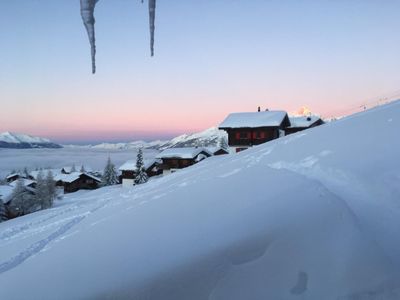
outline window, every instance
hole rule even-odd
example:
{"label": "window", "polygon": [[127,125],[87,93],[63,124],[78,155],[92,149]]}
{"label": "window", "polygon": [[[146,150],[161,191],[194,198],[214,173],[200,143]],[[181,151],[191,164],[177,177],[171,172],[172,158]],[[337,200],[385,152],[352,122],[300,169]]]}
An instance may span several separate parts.
{"label": "window", "polygon": [[236,135],[236,139],[250,139],[251,135],[251,133],[249,132],[237,132]]}
{"label": "window", "polygon": [[266,137],[266,136],[265,132],[261,131],[256,131],[258,132],[253,132],[253,139],[265,139]]}

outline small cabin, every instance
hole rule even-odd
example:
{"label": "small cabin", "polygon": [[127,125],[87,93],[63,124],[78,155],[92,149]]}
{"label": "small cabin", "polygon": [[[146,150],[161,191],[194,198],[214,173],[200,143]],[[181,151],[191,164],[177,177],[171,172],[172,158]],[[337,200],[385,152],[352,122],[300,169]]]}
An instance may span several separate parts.
{"label": "small cabin", "polygon": [[21,174],[17,173],[15,173],[8,175],[6,178],[6,180],[8,183],[13,182],[21,178],[23,178]]}
{"label": "small cabin", "polygon": [[[134,184],[134,180],[136,176],[137,172],[136,164],[136,160],[132,160],[125,162],[118,170],[122,172],[121,177],[122,185],[125,186],[133,186]],[[154,177],[152,176],[162,175],[162,170],[158,167],[161,163],[161,161],[156,159],[148,160],[144,159],[146,160],[143,161],[145,170],[148,177]]]}
{"label": "small cabin", "polygon": [[213,155],[206,148],[196,147],[186,147],[184,148],[170,148],[165,150],[158,154],[156,158],[161,160],[163,164],[159,165],[162,170],[164,175],[173,172],[178,169],[186,168],[208,157]]}
{"label": "small cabin", "polygon": [[214,156],[229,154],[229,150],[221,147],[207,147],[207,150]]}
{"label": "small cabin", "polygon": [[36,181],[34,180],[22,178],[19,179],[14,181],[9,184],[12,188],[15,188],[16,184],[17,186],[18,180],[22,180],[23,186],[29,188],[34,188],[32,189],[36,188]]}
{"label": "small cabin", "polygon": [[236,152],[246,149],[255,145],[258,145],[280,137],[285,135],[285,129],[291,125],[288,115],[285,111],[260,111],[258,112],[232,113],[228,115],[224,121],[219,125],[219,129],[227,131],[228,137],[228,143],[230,147],[234,148]]}
{"label": "small cabin", "polygon": [[318,126],[324,124],[324,122],[320,117],[311,115],[309,116],[303,116],[289,117],[291,125],[285,129],[285,134],[287,135]]}
{"label": "small cabin", "polygon": [[82,189],[89,190],[97,189],[102,180],[87,173],[73,172],[69,174],[60,174],[54,177],[55,182],[57,187],[63,188],[64,193],[70,193],[75,192]]}

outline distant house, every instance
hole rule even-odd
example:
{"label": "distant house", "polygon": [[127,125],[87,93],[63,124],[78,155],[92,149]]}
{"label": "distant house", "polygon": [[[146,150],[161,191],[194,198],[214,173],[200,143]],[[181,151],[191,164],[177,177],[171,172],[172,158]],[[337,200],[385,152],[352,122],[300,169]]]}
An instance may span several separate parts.
{"label": "distant house", "polygon": [[6,177],[6,181],[10,183],[11,182],[15,181],[20,178],[22,178],[22,175],[18,173],[14,173],[12,174],[11,174]]}
{"label": "distant house", "polygon": [[178,169],[186,168],[208,157],[212,156],[212,153],[208,150],[204,148],[198,147],[188,147],[186,148],[170,148],[165,150],[158,154],[156,158],[162,161],[160,167],[163,171],[163,174],[167,174],[173,172]]}
{"label": "distant house", "polygon": [[[118,170],[122,172],[121,177],[122,185],[125,186],[133,186],[134,184],[134,180],[136,176],[137,172],[136,164],[136,160],[132,160],[125,162]],[[148,177],[150,177],[162,174],[162,170],[158,167],[161,163],[161,161],[156,159],[151,159],[153,160],[144,160],[144,167]]]}
{"label": "distant house", "polygon": [[[36,181],[29,179],[21,178],[19,179],[23,181],[23,185],[28,188],[34,188],[32,189],[36,188]],[[14,181],[9,184],[14,189],[17,184],[17,180]]]}
{"label": "distant house", "polygon": [[324,122],[320,117],[316,116],[299,116],[297,117],[289,117],[291,125],[285,129],[285,131],[286,135],[298,132],[307,129],[318,126],[324,124]]}
{"label": "distant house", "polygon": [[225,149],[221,147],[207,147],[207,149],[211,154],[215,156],[229,154],[229,150],[227,149]]}
{"label": "distant house", "polygon": [[62,187],[65,193],[70,193],[75,192],[82,189],[90,190],[98,188],[100,183],[101,183],[101,179],[98,178],[87,173],[73,172],[69,174],[59,174],[54,177],[55,182],[57,187]]}
{"label": "distant house", "polygon": [[285,135],[285,129],[291,125],[288,115],[285,111],[261,111],[257,112],[233,113],[228,115],[224,121],[219,125],[219,129],[227,131],[228,137],[228,143],[230,147],[234,148],[236,152],[243,150],[255,145],[258,145]]}

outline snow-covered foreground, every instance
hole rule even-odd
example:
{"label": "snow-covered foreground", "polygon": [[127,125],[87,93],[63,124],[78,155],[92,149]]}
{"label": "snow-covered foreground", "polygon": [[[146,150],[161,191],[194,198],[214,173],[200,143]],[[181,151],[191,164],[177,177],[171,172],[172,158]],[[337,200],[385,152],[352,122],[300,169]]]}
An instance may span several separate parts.
{"label": "snow-covered foreground", "polygon": [[[136,159],[137,149],[127,149],[123,150],[117,149],[97,149],[77,148],[45,149],[0,149],[0,178],[3,178],[13,170],[23,170],[26,166],[29,170],[33,170],[37,168],[60,168],[74,164],[79,165],[83,164],[95,170],[103,170],[105,166],[108,156],[110,156],[114,164],[118,167],[128,160],[132,159]],[[146,158],[153,158],[160,152],[156,150],[145,149],[144,154]]]}
{"label": "snow-covered foreground", "polygon": [[400,101],[338,121],[277,140],[234,155],[210,158],[190,168],[130,189],[114,187],[74,195],[54,208],[0,224],[0,287],[2,299],[217,299],[325,299],[400,299],[400,170],[398,129],[400,125]]}

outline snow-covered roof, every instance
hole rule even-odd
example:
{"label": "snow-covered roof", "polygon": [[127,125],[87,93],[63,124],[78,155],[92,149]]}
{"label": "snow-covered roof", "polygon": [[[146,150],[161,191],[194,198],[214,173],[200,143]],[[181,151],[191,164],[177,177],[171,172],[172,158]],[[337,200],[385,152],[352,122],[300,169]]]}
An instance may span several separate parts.
{"label": "snow-covered roof", "polygon": [[[23,180],[23,184],[25,187],[30,185],[36,183],[36,181],[28,179],[20,179]],[[18,181],[16,181],[18,180],[14,181],[9,184],[11,187],[15,187],[16,186]]]}
{"label": "snow-covered roof", "polygon": [[0,185],[0,200],[2,200],[5,204],[9,201],[11,196],[13,192],[13,187],[12,187],[9,185]]}
{"label": "snow-covered roof", "polygon": [[155,157],[160,159],[167,158],[173,158],[188,159],[192,159],[202,152],[204,152],[211,156],[213,154],[210,151],[205,148],[199,147],[187,147],[183,148],[170,148],[163,151]]}
{"label": "snow-covered roof", "polygon": [[55,182],[56,181],[60,181],[68,183],[71,183],[75,181],[80,178],[81,175],[85,175],[99,182],[102,180],[92,175],[87,173],[77,172],[72,172],[74,173],[66,174],[59,174],[54,177]]}
{"label": "snow-covered roof", "polygon": [[[136,171],[136,160],[129,160],[119,167],[119,171]],[[154,163],[158,162],[158,160],[154,159],[145,159],[144,162],[144,167],[146,170],[151,167]]]}
{"label": "snow-covered roof", "polygon": [[290,116],[289,118],[291,125],[289,128],[305,128],[309,127],[319,120],[320,120],[320,117],[318,116],[312,115],[310,116]]}
{"label": "snow-covered roof", "polygon": [[287,116],[287,113],[284,111],[263,111],[261,112],[255,112],[233,113],[229,114],[223,122],[219,126],[219,128],[247,128],[270,127],[279,127]]}
{"label": "snow-covered roof", "polygon": [[220,150],[222,150],[226,152],[227,153],[230,151],[221,147],[216,146],[214,147],[207,147],[207,150],[213,154]]}
{"label": "snow-covered roof", "polygon": [[14,173],[9,175],[5,178],[8,179],[9,179],[16,176],[20,176],[22,175],[18,173]]}

